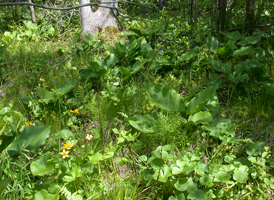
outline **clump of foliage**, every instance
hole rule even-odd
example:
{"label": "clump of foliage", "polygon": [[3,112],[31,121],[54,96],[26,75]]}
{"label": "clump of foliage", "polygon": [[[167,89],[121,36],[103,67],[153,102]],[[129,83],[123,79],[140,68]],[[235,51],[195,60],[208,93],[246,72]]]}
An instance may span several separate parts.
{"label": "clump of foliage", "polygon": [[[249,35],[239,31],[223,32],[204,32],[208,29],[207,20],[194,15],[188,23],[185,17],[185,10],[178,10],[181,2],[166,1],[167,6],[152,13],[156,17],[153,22],[128,22],[129,31],[122,33],[115,29],[107,28],[99,36],[87,35],[81,38],[80,31],[72,28],[67,38],[59,32],[60,23],[38,22],[23,21],[20,26],[11,26],[1,33],[0,44],[0,95],[3,96],[0,101],[0,199],[167,199],[171,200],[192,199],[202,200],[209,199],[273,199],[274,184],[273,167],[273,95],[273,30],[265,31],[255,31]],[[135,17],[139,17],[145,10],[136,10]],[[153,8],[157,1],[151,1],[149,6]],[[7,20],[1,13],[0,19]]]}

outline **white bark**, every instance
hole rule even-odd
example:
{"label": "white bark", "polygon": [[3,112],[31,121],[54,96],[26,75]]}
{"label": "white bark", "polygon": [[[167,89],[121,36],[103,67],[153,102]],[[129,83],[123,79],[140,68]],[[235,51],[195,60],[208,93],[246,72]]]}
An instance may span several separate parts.
{"label": "white bark", "polygon": [[[36,22],[35,12],[33,6],[29,6],[31,14],[31,15],[32,20],[35,24]],[[31,3],[31,0],[28,0],[29,3]]]}
{"label": "white bark", "polygon": [[[85,34],[91,33],[95,36],[99,30],[102,30],[108,26],[117,27],[116,19],[112,12],[111,9],[107,8],[99,7],[99,8],[96,12],[92,12],[91,7],[89,6],[84,6],[86,7],[81,7],[80,11],[81,13],[82,31],[82,35],[87,35]],[[110,7],[117,8],[118,6],[118,2],[114,3],[108,4],[100,4],[102,5]],[[90,3],[90,0],[80,0],[80,5],[88,3]],[[107,2],[110,0],[101,0],[101,2]],[[115,10],[114,14],[116,14]],[[111,0],[114,1],[116,0]]]}

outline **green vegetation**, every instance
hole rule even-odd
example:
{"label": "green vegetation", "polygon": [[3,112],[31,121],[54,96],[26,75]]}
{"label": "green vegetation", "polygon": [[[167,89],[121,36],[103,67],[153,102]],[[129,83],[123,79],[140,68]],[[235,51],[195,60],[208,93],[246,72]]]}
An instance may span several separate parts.
{"label": "green vegetation", "polygon": [[[4,7],[0,7],[0,106],[0,200],[32,199],[39,200],[114,199],[164,199],[172,200],[195,199],[199,200],[222,199],[274,199],[274,160],[273,156],[274,132],[274,87],[273,83],[274,47],[274,27],[244,29],[244,22],[241,17],[244,10],[240,6],[244,1],[229,11],[236,17],[229,19],[225,27],[230,27],[238,30],[230,31],[216,28],[214,22],[216,15],[194,14],[188,19],[187,10],[185,1],[171,2],[161,10],[154,8],[158,1],[149,1],[150,3],[141,8],[134,5],[122,7],[123,11],[135,17],[141,17],[148,13],[152,21],[125,20],[121,15],[119,17],[127,31],[123,32],[110,28],[103,30],[96,37],[90,34],[82,37],[79,16],[73,12],[62,13],[57,11],[36,10],[37,23],[32,23],[26,7],[18,7],[16,12],[10,14]],[[263,9],[261,22],[271,22],[274,4],[268,1],[268,8]],[[197,7],[212,8],[209,1],[196,1]],[[56,1],[56,6],[63,6],[62,1]],[[59,22],[60,17],[71,22]]]}

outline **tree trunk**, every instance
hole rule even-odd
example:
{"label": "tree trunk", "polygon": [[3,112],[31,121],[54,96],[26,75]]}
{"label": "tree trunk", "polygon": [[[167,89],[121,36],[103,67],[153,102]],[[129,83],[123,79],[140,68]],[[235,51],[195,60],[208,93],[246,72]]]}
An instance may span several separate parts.
{"label": "tree trunk", "polygon": [[258,10],[256,20],[257,24],[261,24],[260,23],[261,14],[264,8],[264,4],[266,3],[266,0],[263,0],[261,4],[260,5],[260,0],[258,3]]}
{"label": "tree trunk", "polygon": [[[34,23],[36,23],[35,11],[34,10],[33,6],[29,6],[31,14],[31,18]],[[31,0],[28,0],[29,3],[31,3]]]}
{"label": "tree trunk", "polygon": [[221,0],[220,3],[220,14],[219,18],[220,16],[221,31],[225,31],[226,23],[226,12],[227,4],[227,0]]}
{"label": "tree trunk", "polygon": [[[116,27],[117,29],[117,25],[115,16],[117,13],[115,9],[112,9],[101,7],[95,12],[92,12],[91,8],[90,6],[80,7],[80,9],[82,26],[82,35],[86,35],[89,33],[96,35],[98,31],[100,31],[109,26],[112,27]],[[102,6],[106,6],[116,8],[118,8],[118,2],[114,3],[108,4],[101,4]],[[80,0],[80,5],[88,3],[90,3],[90,0]],[[101,0],[101,2],[107,2],[110,0]]]}
{"label": "tree trunk", "polygon": [[255,0],[246,0],[246,16],[245,20],[246,24],[246,29],[248,33],[251,33],[252,30],[251,30],[254,25],[254,4]]}

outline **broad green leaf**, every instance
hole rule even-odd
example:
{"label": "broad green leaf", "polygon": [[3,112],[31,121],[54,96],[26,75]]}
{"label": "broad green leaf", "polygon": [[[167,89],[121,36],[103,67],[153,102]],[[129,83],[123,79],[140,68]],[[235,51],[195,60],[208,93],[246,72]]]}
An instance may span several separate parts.
{"label": "broad green leaf", "polygon": [[133,117],[129,119],[129,123],[135,128],[140,131],[144,133],[151,133],[155,132],[155,127],[157,120],[157,114],[155,113],[151,113],[153,114],[140,115],[136,115]]}
{"label": "broad green leaf", "polygon": [[50,130],[50,126],[39,126],[41,127],[33,126],[28,126],[26,127],[25,127],[21,135],[14,140],[9,146],[7,149],[9,155],[13,156],[18,155],[25,151],[31,151],[36,149],[40,146],[44,144],[46,139],[49,137]]}
{"label": "broad green leaf", "polygon": [[197,190],[192,190],[187,197],[187,199],[204,200],[204,196],[205,196],[202,190],[196,189]]}
{"label": "broad green leaf", "polygon": [[141,37],[143,34],[139,29],[130,28],[129,30],[135,33],[139,36]]}
{"label": "broad green leaf", "polygon": [[221,171],[230,172],[234,171],[235,169],[234,165],[230,164],[231,165],[222,165],[220,168]]}
{"label": "broad green leaf", "polygon": [[215,179],[213,180],[217,182],[228,183],[230,178],[231,178],[231,174],[230,176],[227,172],[221,171],[220,171],[216,174],[215,175]]}
{"label": "broad green leaf", "polygon": [[237,169],[233,175],[233,179],[236,181],[239,181],[241,183],[245,183],[248,179],[248,172],[247,174],[248,167],[244,165],[242,165],[238,170]]}
{"label": "broad green leaf", "polygon": [[37,93],[42,100],[43,101],[46,103],[49,103],[51,99],[52,100],[54,99],[54,95],[51,93],[53,92],[51,92],[46,89],[41,87],[37,87],[36,90]]}
{"label": "broad green leaf", "polygon": [[31,171],[34,176],[43,176],[54,171],[55,169],[55,163],[52,161],[46,161],[48,160],[48,156],[42,156],[37,160],[31,163],[30,168]]}
{"label": "broad green leaf", "polygon": [[213,120],[211,113],[207,111],[204,112],[202,111],[195,113],[194,114],[189,116],[188,121],[191,121],[195,123],[196,124],[207,124]]}
{"label": "broad green leaf", "polygon": [[108,45],[104,45],[104,48],[111,53],[114,54],[116,53],[115,50],[111,45],[107,44]]}
{"label": "broad green leaf", "polygon": [[72,163],[71,166],[70,173],[73,177],[77,178],[82,176],[82,171],[81,167],[77,164],[76,163]]}
{"label": "broad green leaf", "polygon": [[88,33],[89,34],[84,36],[85,41],[86,41],[90,44],[88,45],[92,45],[95,41],[95,37],[92,35],[94,34]]}
{"label": "broad green leaf", "polygon": [[41,190],[35,193],[35,200],[57,200],[59,199],[59,195],[58,193],[54,194],[49,193],[47,190],[43,189],[41,189]]}
{"label": "broad green leaf", "polygon": [[9,112],[11,112],[11,108],[9,107],[5,107],[0,110],[0,114],[5,114]]}
{"label": "broad green leaf", "polygon": [[177,164],[173,164],[169,167],[171,167],[172,173],[174,175],[180,174],[184,171],[183,170],[182,166],[178,166]]}
{"label": "broad green leaf", "polygon": [[116,160],[120,166],[124,166],[125,165],[129,162],[127,158],[123,157],[121,158],[117,158],[117,160]]}
{"label": "broad green leaf", "polygon": [[271,54],[274,59],[274,50],[269,47],[268,50],[268,54],[269,52],[270,56]]}
{"label": "broad green leaf", "polygon": [[204,174],[200,179],[200,183],[203,185],[210,187],[212,187],[214,185],[213,182],[213,177],[210,175],[208,175]]}
{"label": "broad green leaf", "polygon": [[115,66],[118,62],[119,61],[117,57],[113,54],[112,54],[108,56],[104,59],[103,67],[104,65],[105,70],[109,69]]}
{"label": "broad green leaf", "polygon": [[211,56],[209,59],[209,61],[213,69],[217,70],[216,71],[228,74],[232,73],[231,72],[231,68],[227,65],[226,64],[221,62],[222,61],[213,60]]}
{"label": "broad green leaf", "polygon": [[126,68],[128,71],[134,70],[132,71],[136,72],[140,69],[143,67],[141,66],[143,66],[141,61],[137,60],[131,67],[131,65]]}
{"label": "broad green leaf", "polygon": [[1,135],[2,141],[2,142],[0,146],[0,152],[1,152],[7,147],[14,141],[16,135],[11,133],[7,135]]}
{"label": "broad green leaf", "polygon": [[246,55],[252,53],[252,47],[248,46],[244,47],[242,47],[238,50],[234,51],[232,55],[235,56],[241,56]]}
{"label": "broad green leaf", "polygon": [[249,81],[250,79],[248,74],[246,73],[239,75],[235,77],[236,76],[230,75],[229,75],[228,79],[232,81],[232,82],[237,84],[241,82]]}
{"label": "broad green leaf", "polygon": [[103,45],[104,41],[105,40],[101,40],[101,41],[95,44],[94,46],[95,48],[99,48]]}
{"label": "broad green leaf", "polygon": [[194,162],[188,162],[190,163],[185,163],[183,167],[183,172],[188,175],[189,173],[193,172],[196,166],[196,163]]}
{"label": "broad green leaf", "polygon": [[210,50],[216,54],[218,49],[220,45],[218,40],[214,37],[210,35],[209,35],[206,41],[207,46],[209,50]]}
{"label": "broad green leaf", "polygon": [[261,34],[257,35],[254,35],[247,38],[248,45],[249,44],[253,44],[253,45],[258,43],[261,39]]}
{"label": "broad green leaf", "polygon": [[102,158],[103,160],[111,158],[114,156],[114,152],[106,152],[103,156]]}
{"label": "broad green leaf", "polygon": [[189,183],[189,178],[183,178],[182,180],[178,180],[174,185],[177,190],[182,192],[186,190],[187,190],[188,186],[189,188],[190,181]]}
{"label": "broad green leaf", "polygon": [[66,140],[70,138],[73,138],[74,137],[73,133],[69,130],[63,129],[65,130],[60,131],[60,134],[61,138],[62,138]]}
{"label": "broad green leaf", "polygon": [[129,41],[126,45],[126,49],[127,48],[129,53],[134,53],[132,52],[136,50],[137,42],[137,41],[135,37],[131,37]]}
{"label": "broad green leaf", "polygon": [[227,45],[226,45],[222,47],[220,47],[217,51],[217,53],[223,57],[223,58],[227,58],[227,57],[231,56],[232,52],[231,47]]}
{"label": "broad green leaf", "polygon": [[66,101],[70,104],[80,105],[82,103],[82,99],[80,98],[71,98]]}
{"label": "broad green leaf", "polygon": [[165,165],[161,167],[160,170],[156,170],[156,171],[153,176],[154,180],[157,180],[164,183],[166,182],[171,174],[171,171],[169,166],[168,166]]}
{"label": "broad green leaf", "polygon": [[95,164],[99,163],[99,161],[103,160],[103,157],[101,153],[97,152],[95,155],[89,156],[88,157],[89,159],[91,164]]}
{"label": "broad green leaf", "polygon": [[146,92],[151,100],[152,100],[161,108],[165,110],[177,112],[186,110],[185,109],[185,106],[183,98],[174,90],[169,88],[165,86],[159,85],[157,85],[146,83],[144,85]]}
{"label": "broad green leaf", "polygon": [[8,185],[9,181],[9,179],[2,179],[4,180],[0,180],[0,194],[5,190]]}
{"label": "broad green leaf", "polygon": [[36,23],[34,23],[31,21],[23,21],[23,22],[27,29],[33,30],[37,30],[38,27]]}
{"label": "broad green leaf", "polygon": [[67,94],[69,92],[77,85],[77,80],[69,80],[61,84],[56,87],[57,91],[57,93],[59,93],[61,95]]}
{"label": "broad green leaf", "polygon": [[271,95],[274,96],[274,84],[270,83],[262,83],[267,92]]}
{"label": "broad green leaf", "polygon": [[207,103],[214,94],[215,92],[218,87],[218,83],[217,83],[213,85],[208,87],[197,94],[196,94],[194,98],[192,98],[187,107],[187,111],[189,115],[191,115],[202,110],[202,109]]}
{"label": "broad green leaf", "polygon": [[243,36],[237,31],[233,31],[235,32],[228,32],[225,34],[227,38],[228,38],[232,40],[237,41],[241,39],[245,38],[245,36]]}
{"label": "broad green leaf", "polygon": [[116,52],[114,52],[123,58],[128,54],[128,51],[125,44],[121,43],[122,42],[118,39],[117,39],[114,45]]}
{"label": "broad green leaf", "polygon": [[195,49],[192,49],[189,51],[181,55],[180,60],[181,61],[188,61],[195,57],[196,55],[197,57],[197,55],[200,51],[201,50],[197,48],[193,48]]}

